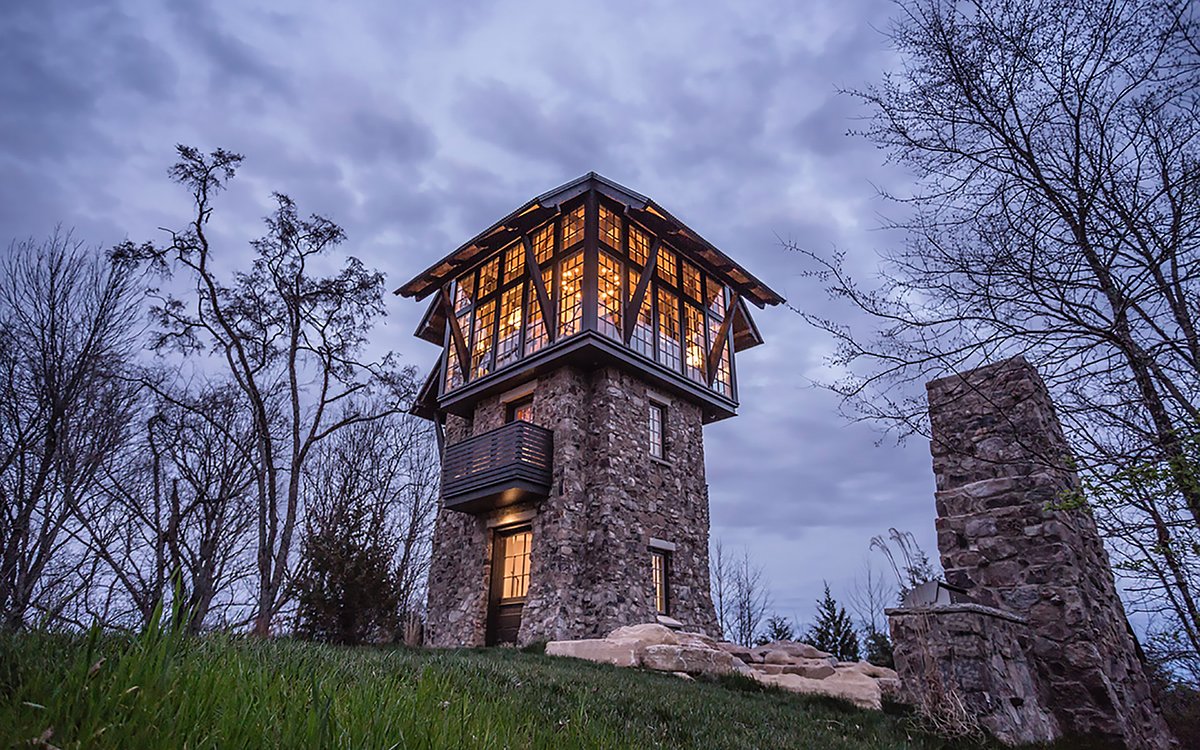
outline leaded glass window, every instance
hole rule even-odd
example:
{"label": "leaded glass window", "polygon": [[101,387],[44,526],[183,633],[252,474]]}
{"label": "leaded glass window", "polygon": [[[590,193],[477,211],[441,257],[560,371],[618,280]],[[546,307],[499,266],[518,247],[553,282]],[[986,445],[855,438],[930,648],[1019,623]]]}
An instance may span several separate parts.
{"label": "leaded glass window", "polygon": [[[533,282],[528,284],[527,297],[528,301],[527,305],[525,355],[528,356],[538,351],[548,343],[548,334],[541,311],[539,299]],[[546,281],[548,286],[552,285],[552,271]]]}
{"label": "leaded glass window", "polygon": [[667,283],[673,286],[678,286],[678,273],[676,267],[676,257],[674,253],[669,250],[664,246],[660,245],[658,254],[657,265],[657,271],[658,277]]}
{"label": "leaded glass window", "polygon": [[599,208],[599,236],[601,241],[605,243],[611,248],[619,251],[621,248],[621,227],[620,218],[615,213],[602,205]]}
{"label": "leaded glass window", "polygon": [[559,337],[565,337],[580,332],[582,325],[582,314],[583,252],[577,252],[560,262],[560,294],[558,322]]}
{"label": "leaded glass window", "polygon": [[480,271],[480,277],[478,293],[478,298],[481,299],[495,292],[497,288],[499,263],[499,257],[496,257],[484,264]]}
{"label": "leaded glass window", "polygon": [[704,384],[707,380],[706,366],[707,350],[705,345],[706,331],[706,317],[700,309],[690,304],[685,304],[685,324],[686,348],[684,362],[685,366],[684,370],[687,377]]}
{"label": "leaded glass window", "polygon": [[473,377],[479,377],[488,374],[491,370],[496,301],[491,300],[480,305],[476,313],[472,350],[472,365]]}
{"label": "leaded glass window", "polygon": [[497,344],[496,365],[498,369],[518,359],[520,355],[520,337],[522,321],[522,296],[523,284],[517,284],[503,292],[501,299],[499,327]]}
{"label": "leaded glass window", "polygon": [[460,313],[470,307],[475,297],[475,277],[474,273],[469,273],[459,278],[456,282],[454,288],[454,309],[456,313]]}
{"label": "leaded glass window", "polygon": [[[629,346],[635,351],[649,358],[654,359],[654,336],[652,316],[652,306],[653,294],[648,291],[643,298],[642,306],[638,313]],[[631,267],[628,272],[630,294],[631,298],[636,292],[636,288],[640,280],[640,274]]]}
{"label": "leaded glass window", "polygon": [[585,220],[585,205],[580,205],[575,209],[568,213],[564,221],[562,244],[563,248],[567,249],[583,239]]}
{"label": "leaded glass window", "polygon": [[722,319],[724,318],[726,310],[726,296],[724,286],[709,275],[705,281],[707,296],[707,305],[710,313]]}
{"label": "leaded glass window", "polygon": [[525,268],[525,250],[522,242],[517,242],[510,246],[505,253],[504,266],[504,282],[507,283],[513,281],[523,275]]}
{"label": "leaded glass window", "polygon": [[697,267],[686,261],[682,261],[683,275],[683,290],[688,297],[693,300],[698,302],[702,301],[701,282],[701,273]]}
{"label": "leaded glass window", "polygon": [[555,226],[553,222],[535,233],[533,237],[533,247],[536,259],[539,265],[547,262],[552,258],[554,251],[554,230]]}
{"label": "leaded glass window", "polygon": [[676,372],[680,371],[680,325],[677,298],[673,293],[660,288],[657,295],[658,313],[658,337],[657,346],[659,363]]}
{"label": "leaded glass window", "polygon": [[721,347],[721,354],[718,360],[717,370],[712,386],[713,390],[723,396],[732,398],[732,380],[731,355],[727,341],[717,341],[722,321],[710,317],[709,322],[710,339],[713,347]]}
{"label": "leaded glass window", "polygon": [[631,260],[638,265],[644,267],[648,261],[649,257],[650,243],[650,238],[648,234],[635,226],[631,224],[629,228],[629,252]]}
{"label": "leaded glass window", "polygon": [[598,326],[601,333],[617,340],[622,340],[621,323],[621,264],[618,259],[603,250],[599,255],[598,272],[599,276],[598,293]]}

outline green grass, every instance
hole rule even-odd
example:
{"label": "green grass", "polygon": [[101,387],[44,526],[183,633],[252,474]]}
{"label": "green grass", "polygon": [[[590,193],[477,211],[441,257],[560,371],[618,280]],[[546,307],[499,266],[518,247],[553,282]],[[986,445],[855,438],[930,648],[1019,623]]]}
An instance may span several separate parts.
{"label": "green grass", "polygon": [[[669,675],[622,669],[506,649],[445,651],[386,648],[340,648],[286,641],[265,642],[221,636],[185,639],[166,634],[129,638],[0,633],[0,747],[119,748],[705,748],[923,749],[981,747],[977,744],[947,742],[915,732],[905,717],[858,710],[841,702],[758,689],[755,683],[727,680],[727,684],[688,682]],[[45,745],[36,740],[52,729]]]}

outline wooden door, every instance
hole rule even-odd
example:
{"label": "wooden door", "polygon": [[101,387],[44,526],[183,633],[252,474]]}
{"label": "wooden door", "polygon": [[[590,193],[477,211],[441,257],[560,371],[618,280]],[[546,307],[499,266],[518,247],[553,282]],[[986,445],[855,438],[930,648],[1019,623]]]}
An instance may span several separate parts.
{"label": "wooden door", "polygon": [[532,535],[530,527],[520,527],[493,531],[493,549],[487,635],[487,645],[516,643],[520,625],[522,612],[529,585],[530,561]]}

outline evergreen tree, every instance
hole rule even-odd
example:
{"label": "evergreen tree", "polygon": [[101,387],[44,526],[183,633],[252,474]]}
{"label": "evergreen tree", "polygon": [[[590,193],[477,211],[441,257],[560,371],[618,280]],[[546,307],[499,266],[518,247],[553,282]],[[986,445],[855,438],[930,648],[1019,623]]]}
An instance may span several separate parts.
{"label": "evergreen tree", "polygon": [[844,661],[858,661],[860,657],[858,637],[851,620],[845,609],[839,606],[832,596],[828,584],[825,582],[823,599],[818,602],[817,620],[807,634],[805,640],[816,648],[834,655],[838,659]]}
{"label": "evergreen tree", "polygon": [[893,647],[888,634],[880,630],[871,630],[863,634],[863,646],[865,650],[866,661],[874,665],[894,669]]}
{"label": "evergreen tree", "polygon": [[795,632],[790,622],[785,618],[777,614],[768,618],[766,623],[764,632],[755,640],[758,645],[763,645],[767,643],[783,641],[791,641],[795,639]]}

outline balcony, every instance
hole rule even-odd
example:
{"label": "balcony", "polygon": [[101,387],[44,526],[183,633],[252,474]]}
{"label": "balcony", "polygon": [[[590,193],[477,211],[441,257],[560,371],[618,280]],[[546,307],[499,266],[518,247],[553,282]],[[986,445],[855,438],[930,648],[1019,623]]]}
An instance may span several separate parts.
{"label": "balcony", "polygon": [[549,494],[551,483],[553,432],[523,421],[517,421],[446,447],[442,470],[442,497],[447,509],[473,514],[477,514],[519,503],[544,499]]}

